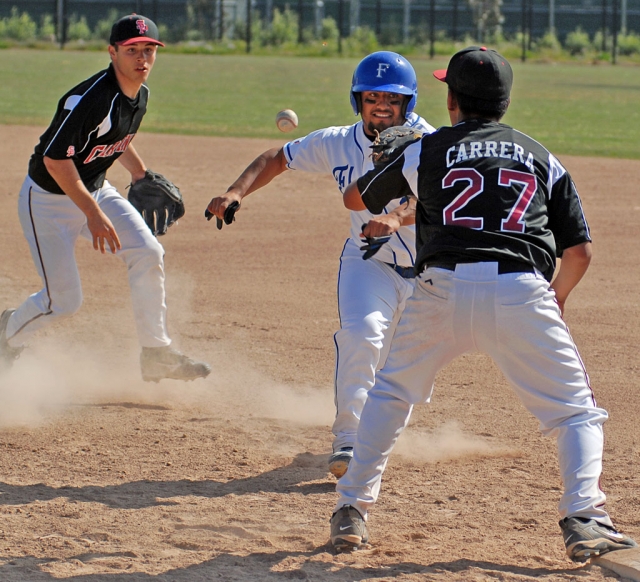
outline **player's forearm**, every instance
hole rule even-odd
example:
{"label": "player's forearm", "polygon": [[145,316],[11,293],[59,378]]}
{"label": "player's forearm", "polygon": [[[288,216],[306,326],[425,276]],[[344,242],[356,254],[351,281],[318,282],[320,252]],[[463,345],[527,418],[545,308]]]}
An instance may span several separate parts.
{"label": "player's forearm", "polygon": [[563,306],[571,291],[575,288],[586,272],[589,266],[592,255],[591,243],[586,242],[564,250],[559,269],[551,285],[555,292],[558,303]]}
{"label": "player's forearm", "polygon": [[416,208],[416,199],[412,197],[405,202],[401,204],[389,213],[397,216],[402,226],[407,226],[415,224]]}
{"label": "player's forearm", "polygon": [[131,175],[133,183],[145,176],[146,166],[132,144],[129,144],[125,152],[117,159]]}
{"label": "player's forearm", "polygon": [[233,192],[241,198],[261,188],[269,183],[276,177],[287,169],[284,153],[282,149],[273,148],[265,152],[256,158],[242,173],[228,189],[227,192]]}
{"label": "player's forearm", "polygon": [[44,163],[49,173],[59,186],[64,192],[88,218],[100,212],[98,204],[93,198],[85,186],[72,160],[55,160],[44,156]]}

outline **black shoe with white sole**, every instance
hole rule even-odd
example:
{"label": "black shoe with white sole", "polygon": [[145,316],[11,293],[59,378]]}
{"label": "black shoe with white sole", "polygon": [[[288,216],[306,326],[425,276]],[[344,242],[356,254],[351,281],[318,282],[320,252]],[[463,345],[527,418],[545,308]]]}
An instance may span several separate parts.
{"label": "black shoe with white sole", "polygon": [[585,562],[589,559],[612,551],[637,547],[637,543],[632,539],[610,527],[590,519],[579,517],[568,517],[559,522],[563,535],[567,556],[574,562]]}
{"label": "black shoe with white sole", "polygon": [[360,513],[353,507],[349,505],[345,505],[333,514],[330,521],[331,525],[331,543],[337,551],[353,550],[368,542],[368,532],[365,521]]}

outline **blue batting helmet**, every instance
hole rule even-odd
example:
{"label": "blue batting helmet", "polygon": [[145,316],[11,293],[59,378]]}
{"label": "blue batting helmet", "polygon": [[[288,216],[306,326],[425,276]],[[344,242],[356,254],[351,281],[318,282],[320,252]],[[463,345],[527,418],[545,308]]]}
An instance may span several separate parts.
{"label": "blue batting helmet", "polygon": [[417,100],[417,80],[415,71],[410,63],[402,56],[392,51],[381,51],[370,54],[358,64],[353,75],[350,97],[351,105],[356,116],[361,112],[360,92],[365,91],[377,91],[395,93],[411,96],[404,112],[405,117],[413,111]]}

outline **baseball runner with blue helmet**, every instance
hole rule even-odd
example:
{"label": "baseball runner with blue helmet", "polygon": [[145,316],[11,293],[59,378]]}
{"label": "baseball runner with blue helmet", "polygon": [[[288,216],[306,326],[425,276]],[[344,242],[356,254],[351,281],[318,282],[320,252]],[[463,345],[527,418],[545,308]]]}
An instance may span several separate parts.
{"label": "baseball runner with blue helmet", "polygon": [[[373,386],[376,372],[383,364],[394,329],[407,299],[413,293],[415,252],[414,201],[393,200],[376,216],[366,210],[351,213],[351,228],[340,258],[338,281],[338,304],[340,328],[334,337],[336,350],[335,389],[336,418],[333,427],[333,452],[329,460],[329,470],[338,478],[344,474],[352,457],[352,449],[360,417],[369,389]],[[378,132],[393,126],[406,125],[425,133],[432,133],[435,129],[414,112],[418,92],[415,71],[409,62],[396,52],[380,51],[368,55],[357,66],[353,75],[350,98],[354,113],[361,116],[361,121],[349,126],[328,127],[264,152],[253,161],[223,195],[213,198],[206,212],[229,223],[229,208],[238,207],[245,196],[265,185],[287,169],[329,174],[335,179],[340,193],[351,182],[373,168],[370,148]],[[363,247],[363,235],[370,242]]]}

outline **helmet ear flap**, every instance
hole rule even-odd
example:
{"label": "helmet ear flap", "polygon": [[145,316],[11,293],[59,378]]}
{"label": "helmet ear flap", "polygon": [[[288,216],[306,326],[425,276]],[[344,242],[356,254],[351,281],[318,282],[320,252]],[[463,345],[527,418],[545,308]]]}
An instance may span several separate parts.
{"label": "helmet ear flap", "polygon": [[403,98],[402,108],[401,109],[402,117],[406,119],[408,106],[411,99],[411,96],[407,95],[404,95]]}
{"label": "helmet ear flap", "polygon": [[362,110],[362,100],[361,93],[352,91],[350,95],[350,100],[354,113],[356,116],[360,114]]}

